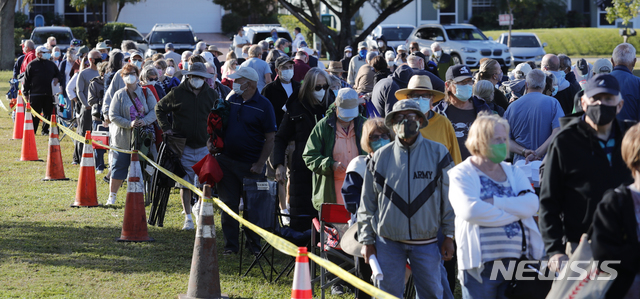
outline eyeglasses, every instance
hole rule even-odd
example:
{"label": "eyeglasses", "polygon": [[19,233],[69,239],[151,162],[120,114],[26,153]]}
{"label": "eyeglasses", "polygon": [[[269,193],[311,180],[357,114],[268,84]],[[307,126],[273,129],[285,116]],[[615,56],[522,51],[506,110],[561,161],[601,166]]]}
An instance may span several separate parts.
{"label": "eyeglasses", "polygon": [[412,120],[416,120],[417,118],[417,114],[413,113],[408,113],[410,114],[396,114],[393,119],[395,124],[396,123],[403,121],[405,119]]}
{"label": "eyeglasses", "polygon": [[329,85],[327,84],[323,85],[316,85],[314,89],[316,90],[314,91],[320,91],[322,89],[327,90],[329,87]]}
{"label": "eyeglasses", "polygon": [[383,134],[375,134],[369,135],[369,138],[370,142],[374,142],[380,140],[381,138],[387,140],[391,139],[390,138],[389,134],[385,134],[387,133]]}
{"label": "eyeglasses", "polygon": [[427,93],[429,94],[408,94],[408,97],[412,99],[422,97],[428,99],[432,99],[434,95],[431,93]]}
{"label": "eyeglasses", "polygon": [[132,73],[124,73],[121,75],[126,76],[132,75],[136,76],[138,75],[134,72],[130,72]]}

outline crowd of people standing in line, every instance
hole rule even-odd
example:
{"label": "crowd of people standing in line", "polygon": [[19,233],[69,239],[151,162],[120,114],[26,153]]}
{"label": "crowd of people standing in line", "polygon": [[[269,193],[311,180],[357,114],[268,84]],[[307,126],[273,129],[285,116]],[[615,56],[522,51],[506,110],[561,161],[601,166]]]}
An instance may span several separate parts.
{"label": "crowd of people standing in line", "polygon": [[[506,75],[498,60],[482,59],[476,72],[466,65],[456,65],[436,41],[424,49],[413,43],[392,49],[382,37],[373,46],[361,41],[356,50],[346,46],[343,59],[324,65],[296,28],[296,41],[272,37],[252,46],[240,28],[234,39],[234,49],[224,59],[216,47],[200,42],[193,51],[176,53],[172,44],[166,45],[164,54],[144,55],[129,41],[116,50],[105,40],[91,49],[74,41],[63,56],[52,37],[38,48],[29,39],[22,43],[23,53],[14,66],[14,76],[22,81],[24,98],[47,119],[56,110],[60,96],[72,103],[79,134],[93,130],[108,130],[113,147],[130,150],[133,133],[143,131],[157,145],[163,136],[179,136],[187,140],[180,161],[187,174],[183,179],[195,183],[197,177],[191,167],[207,155],[214,155],[224,176],[216,185],[220,199],[237,213],[241,204],[244,178],[268,178],[280,184],[278,197],[284,223],[301,232],[311,228],[311,216],[317,215],[323,203],[343,204],[353,215],[364,264],[375,253],[385,277],[379,288],[401,298],[404,290],[405,265],[409,260],[419,298],[451,298],[456,278],[462,286],[463,298],[503,298],[509,277],[488,278],[496,262],[521,258],[523,237],[527,242],[526,255],[533,260],[548,259],[550,271],[560,271],[578,245],[582,234],[590,231],[595,260],[624,260],[616,269],[620,273],[606,298],[640,298],[640,127],[634,125],[640,118],[640,78],[633,75],[637,52],[631,44],[623,43],[614,48],[611,59],[598,59],[593,65],[580,58],[574,66],[567,55],[546,54],[539,67],[534,63],[521,63]],[[126,177],[130,155],[111,151],[106,163],[103,151],[95,150],[96,172],[109,171],[104,180],[111,182],[107,205],[116,204],[118,188]],[[222,147],[213,143],[207,130],[209,112],[221,101],[227,102],[229,116]],[[223,212],[224,255],[238,254],[239,223]],[[539,190],[532,187],[531,176],[513,165],[519,161],[542,161]],[[183,230],[194,229],[191,191],[178,185],[185,215]],[[259,237],[250,234],[249,250],[254,254],[260,250]],[[80,162],[83,143],[77,142],[72,164]],[[336,284],[331,292],[342,295],[348,286]],[[42,134],[48,134],[48,126],[42,124]],[[366,294],[357,292],[357,298],[369,298]],[[40,126],[34,118],[34,131]]]}

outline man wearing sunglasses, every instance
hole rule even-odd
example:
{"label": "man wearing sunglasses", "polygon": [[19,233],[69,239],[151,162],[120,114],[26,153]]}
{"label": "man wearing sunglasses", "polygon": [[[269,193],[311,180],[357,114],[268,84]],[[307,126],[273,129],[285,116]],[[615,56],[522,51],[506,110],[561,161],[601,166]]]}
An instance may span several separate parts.
{"label": "man wearing sunglasses", "polygon": [[[275,118],[274,108],[269,100],[260,94],[257,89],[259,74],[251,67],[241,67],[228,78],[233,79],[233,93],[228,96],[229,110],[229,119],[224,138],[224,148],[221,154],[215,157],[223,173],[223,179],[216,184],[220,199],[237,214],[243,189],[243,178],[263,179],[265,172],[265,163],[273,148],[277,128]],[[239,225],[237,221],[223,211],[221,218],[222,228],[225,240],[223,255],[237,254],[239,250]],[[247,231],[250,245],[248,249],[255,254],[260,251],[260,239],[255,233]],[[245,217],[255,219],[257,215],[249,215],[245,209]]]}

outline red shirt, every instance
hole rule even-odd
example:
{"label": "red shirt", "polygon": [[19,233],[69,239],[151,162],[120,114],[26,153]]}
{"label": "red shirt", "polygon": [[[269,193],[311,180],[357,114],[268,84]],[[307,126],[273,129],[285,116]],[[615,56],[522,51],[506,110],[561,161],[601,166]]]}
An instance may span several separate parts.
{"label": "red shirt", "polygon": [[298,82],[302,82],[306,74],[310,69],[311,68],[308,64],[303,61],[298,59],[294,59],[294,75],[292,79],[293,80]]}
{"label": "red shirt", "polygon": [[26,53],[22,64],[20,69],[20,73],[24,73],[26,70],[27,65],[36,58],[35,49]]}

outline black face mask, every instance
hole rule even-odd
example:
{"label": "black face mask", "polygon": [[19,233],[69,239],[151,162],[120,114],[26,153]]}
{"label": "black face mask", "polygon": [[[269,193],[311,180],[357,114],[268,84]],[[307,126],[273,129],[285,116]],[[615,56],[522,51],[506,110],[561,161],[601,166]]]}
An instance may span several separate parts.
{"label": "black face mask", "polygon": [[617,106],[599,105],[588,105],[587,107],[586,114],[591,120],[599,126],[606,125],[612,122],[616,116]]}
{"label": "black face mask", "polygon": [[102,58],[94,58],[94,64],[96,65],[100,63],[101,61],[102,63]]}

